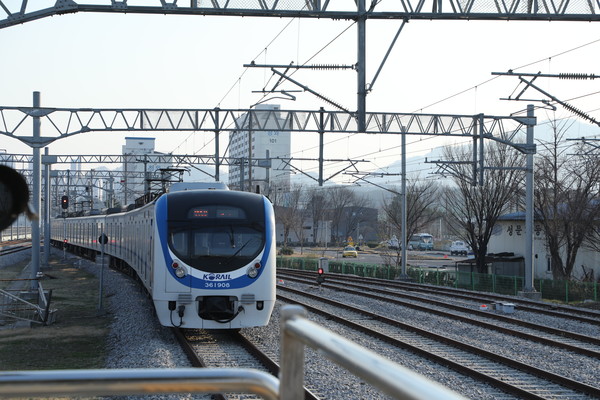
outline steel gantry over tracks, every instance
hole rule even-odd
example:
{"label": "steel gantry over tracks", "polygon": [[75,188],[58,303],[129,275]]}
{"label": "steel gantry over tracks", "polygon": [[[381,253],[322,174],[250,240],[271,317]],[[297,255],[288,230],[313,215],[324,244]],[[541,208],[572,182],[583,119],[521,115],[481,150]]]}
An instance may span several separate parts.
{"label": "steel gantry over tracks", "polygon": [[[365,128],[360,130],[359,122],[353,115],[342,111],[306,110],[205,109],[93,109],[0,106],[0,134],[17,139],[35,149],[39,149],[59,139],[87,132],[171,132],[179,131],[215,133],[215,152],[216,180],[219,175],[218,170],[224,159],[220,154],[218,137],[221,132],[251,131],[255,134],[276,130],[283,132],[315,133],[319,134],[319,184],[323,185],[324,133],[415,135],[470,137],[476,139],[489,139],[509,145],[526,154],[535,154],[535,146],[516,141],[514,137],[526,127],[535,126],[535,119],[517,115],[507,116],[432,114],[369,112],[365,114]],[[31,125],[39,128],[33,136],[21,134]],[[45,136],[41,136],[39,126],[43,123]]]}
{"label": "steel gantry over tracks", "polygon": [[[509,145],[526,154],[535,154],[535,147],[515,141],[515,136],[526,127],[535,125],[535,119],[522,116],[490,116],[482,114],[468,115],[369,112],[365,114],[365,129],[360,129],[357,119],[352,115],[343,111],[309,110],[204,109],[91,109],[0,106],[0,134],[17,139],[33,148],[41,148],[59,139],[87,132],[171,132],[179,131],[210,132],[215,134],[215,157],[210,163],[216,166],[218,179],[218,168],[227,158],[220,155],[218,135],[223,132],[244,131],[250,130],[255,134],[276,130],[282,132],[319,133],[319,185],[323,184],[322,167],[324,160],[323,137],[325,133],[353,134],[358,133],[369,134],[415,135],[472,137],[478,139],[489,139]],[[31,124],[39,126],[43,123],[46,136],[36,135],[32,136],[20,134]]]}
{"label": "steel gantry over tracks", "polygon": [[479,0],[395,0],[383,3],[373,0],[367,5],[367,0],[298,0],[294,1],[264,0],[239,1],[233,0],[190,0],[183,5],[176,0],[133,0],[38,0],[34,2],[27,0],[0,0],[0,29],[54,15],[82,12],[155,14],[171,15],[244,16],[290,18],[342,19],[355,21],[357,26],[357,61],[353,67],[357,72],[357,93],[356,112],[351,114],[357,118],[359,132],[366,130],[366,99],[387,59],[386,55],[371,82],[367,84],[366,67],[366,20],[398,20],[402,21],[397,33],[388,50],[389,54],[404,26],[410,19],[439,20],[515,20],[538,21],[600,21],[600,0],[499,0],[495,1]]}
{"label": "steel gantry over tracks", "polygon": [[6,27],[54,15],[82,12],[190,15],[245,16],[276,17],[322,18],[355,20],[360,18],[371,19],[397,19],[401,20],[418,19],[431,20],[435,19],[446,20],[464,19],[473,20],[529,20],[599,21],[600,1],[594,0],[502,0],[497,1],[477,0],[398,0],[381,4],[374,1],[362,10],[354,1],[346,0],[323,1],[319,0],[293,1],[264,0],[246,1],[216,0],[207,1],[193,0],[184,2],[161,0],[132,1],[100,0],[38,0],[34,2],[26,0],[14,1],[0,0],[0,28]]}
{"label": "steel gantry over tracks", "polygon": [[[241,131],[266,132],[276,130],[284,132],[323,133],[405,134],[443,136],[477,136],[513,145],[512,140],[522,126],[535,124],[520,116],[492,116],[481,114],[472,115],[376,112],[367,112],[365,130],[359,130],[355,116],[342,111],[312,110],[267,110],[245,109],[167,109],[65,108],[0,106],[0,134],[19,140],[32,147],[43,147],[58,139],[88,132],[162,132],[179,131],[202,132],[222,132]],[[45,136],[32,136],[23,134],[35,119],[43,124]]]}

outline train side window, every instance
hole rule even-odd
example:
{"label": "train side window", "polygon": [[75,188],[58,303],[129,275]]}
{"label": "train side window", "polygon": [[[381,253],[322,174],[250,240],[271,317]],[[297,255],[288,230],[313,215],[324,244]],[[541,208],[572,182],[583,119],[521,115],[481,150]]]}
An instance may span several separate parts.
{"label": "train side window", "polygon": [[173,232],[171,235],[171,241],[174,251],[179,254],[184,255],[188,255],[188,236],[187,232]]}

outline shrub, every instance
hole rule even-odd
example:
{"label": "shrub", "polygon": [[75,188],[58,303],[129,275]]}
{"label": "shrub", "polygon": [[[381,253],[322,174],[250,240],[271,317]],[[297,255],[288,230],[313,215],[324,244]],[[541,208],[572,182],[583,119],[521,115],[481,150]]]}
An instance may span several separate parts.
{"label": "shrub", "polygon": [[292,248],[288,247],[283,247],[278,251],[279,255],[292,255],[294,252]]}

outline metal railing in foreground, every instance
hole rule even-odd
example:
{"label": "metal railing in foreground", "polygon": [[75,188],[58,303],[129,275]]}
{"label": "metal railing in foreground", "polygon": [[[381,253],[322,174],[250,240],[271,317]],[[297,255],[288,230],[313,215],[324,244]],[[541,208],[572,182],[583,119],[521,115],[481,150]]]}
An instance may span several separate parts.
{"label": "metal railing in foreground", "polygon": [[104,395],[148,395],[153,394],[238,392],[257,394],[268,400],[278,400],[279,384],[278,379],[267,373],[250,369],[207,369],[187,368],[185,369],[126,369],[90,370],[21,371],[0,373],[0,398],[23,397],[87,396]]}
{"label": "metal railing in foreground", "polygon": [[233,369],[217,368],[197,369],[193,368],[179,369],[132,369],[86,370],[30,371],[0,372],[0,398],[21,397],[38,397],[108,395],[139,395],[179,393],[252,393],[269,400],[304,400],[304,356],[305,346],[309,346],[381,391],[399,400],[465,400],[465,398],[434,382],[376,354],[306,319],[306,310],[298,306],[284,306],[282,310],[281,330],[282,334],[280,373],[280,380],[267,373],[251,369]]}
{"label": "metal railing in foreground", "polygon": [[[29,291],[14,289],[8,290],[0,289],[0,326],[22,321],[46,325],[52,324],[55,319],[56,309],[50,309],[50,303],[52,295],[52,290],[45,292],[40,281],[38,287],[37,291]],[[5,281],[20,283],[31,281],[33,279],[18,279],[10,280]],[[34,301],[38,302],[35,305]]]}

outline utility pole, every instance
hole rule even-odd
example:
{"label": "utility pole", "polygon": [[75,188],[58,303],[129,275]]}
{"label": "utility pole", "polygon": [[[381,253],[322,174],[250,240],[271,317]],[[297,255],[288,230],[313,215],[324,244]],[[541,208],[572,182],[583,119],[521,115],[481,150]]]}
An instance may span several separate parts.
{"label": "utility pole", "polygon": [[[249,113],[248,139],[248,191],[252,192],[252,157],[252,117],[253,113]],[[244,188],[242,185],[242,190],[244,190]]]}
{"label": "utility pole", "polygon": [[242,191],[244,191],[244,187],[245,187],[244,183],[245,177],[245,160],[244,158],[240,158],[239,160],[240,166],[240,183],[239,183],[241,192]]}
{"label": "utility pole", "polygon": [[219,125],[219,109],[215,107],[215,164],[215,180],[217,183],[220,179],[220,161],[219,136],[220,132]]}
{"label": "utility pole", "polygon": [[[30,276],[31,280],[30,290],[38,290],[38,285],[37,276],[40,269],[40,254],[41,250],[40,241],[40,220],[39,218],[41,209],[40,205],[41,201],[41,155],[40,151],[41,131],[41,123],[39,115],[33,116],[33,139],[32,148],[33,160],[32,192],[32,203],[33,211],[38,217],[31,220],[32,259]],[[33,94],[33,108],[40,108],[40,92],[36,91]]]}
{"label": "utility pole", "polygon": [[357,128],[358,132],[364,132],[366,129],[366,49],[366,21],[367,19],[365,5],[365,0],[358,0],[357,3],[358,8],[357,25],[358,36],[357,41],[357,94]]}
{"label": "utility pole", "polygon": [[[535,234],[534,229],[534,153],[529,151],[526,156],[526,200],[525,208],[526,212],[525,221],[526,242],[525,251],[525,277],[522,295],[526,297],[532,297],[537,298],[542,296],[537,292],[534,286],[535,258],[534,244],[533,239]],[[534,145],[534,124],[528,124],[526,129],[527,135],[527,146],[531,149]],[[534,119],[534,105],[527,105],[527,119]]]}
{"label": "utility pole", "polygon": [[270,191],[271,187],[270,182],[270,172],[271,166],[270,151],[268,148],[266,151],[266,158],[268,161],[268,165],[265,170],[265,189],[262,191],[268,195],[270,195]]}
{"label": "utility pole", "polygon": [[324,108],[321,106],[319,116],[319,161],[318,172],[319,174],[318,179],[318,183],[319,187],[322,187],[324,182],[323,175],[324,150],[324,134],[325,130],[324,121]]}
{"label": "utility pole", "polygon": [[44,247],[44,260],[43,265],[48,266],[49,264],[50,242],[51,231],[50,230],[50,221],[51,199],[51,194],[50,171],[51,165],[48,161],[49,152],[49,148],[45,146],[45,159],[43,160],[45,165],[44,170],[44,180],[45,184],[44,189]]}
{"label": "utility pole", "polygon": [[123,157],[124,165],[124,174],[123,178],[124,188],[123,194],[124,196],[124,200],[123,207],[127,207],[128,199],[128,157],[127,159],[128,154],[127,153],[123,154],[124,158]]}
{"label": "utility pole", "polygon": [[90,211],[94,209],[94,169],[92,169],[88,172],[90,172],[90,180],[88,188],[89,188],[88,194],[90,202]]}
{"label": "utility pole", "polygon": [[407,231],[406,227],[407,221],[407,209],[406,186],[406,136],[405,127],[402,127],[401,142],[401,150],[402,154],[401,159],[401,200],[402,204],[401,209],[401,217],[402,221],[401,228],[401,273],[400,280],[408,279],[407,270]]}

